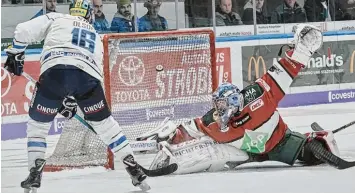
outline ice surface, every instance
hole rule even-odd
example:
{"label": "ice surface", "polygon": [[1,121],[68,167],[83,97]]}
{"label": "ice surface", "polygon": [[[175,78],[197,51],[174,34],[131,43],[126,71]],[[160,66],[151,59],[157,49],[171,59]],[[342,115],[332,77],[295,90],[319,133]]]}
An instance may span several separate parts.
{"label": "ice surface", "polygon": [[[343,170],[338,170],[326,165],[311,167],[302,167],[298,166],[292,167],[276,162],[262,162],[242,165],[235,170],[226,172],[210,173],[202,173],[149,178],[148,181],[152,188],[151,192],[355,192],[355,168]],[[109,193],[135,192],[140,190],[133,187],[129,178],[124,169],[121,167],[114,171],[108,171],[100,167],[58,172],[44,173],[42,185],[38,192],[50,192],[52,193],[69,192],[73,193],[78,192],[94,193],[103,192]],[[280,109],[281,113],[291,129],[302,132],[309,131],[309,125],[315,121],[325,128],[333,129],[345,124],[355,119],[355,103],[345,103],[342,104],[318,105],[314,106]],[[1,192],[24,192],[19,183],[28,175],[27,168],[27,161],[26,140],[24,139],[1,141]],[[335,135],[342,157],[348,160],[355,160],[355,126],[351,126]],[[147,168],[155,155],[140,155],[137,160]],[[55,145],[58,140],[58,136],[50,136],[48,139],[48,156],[53,150]]]}

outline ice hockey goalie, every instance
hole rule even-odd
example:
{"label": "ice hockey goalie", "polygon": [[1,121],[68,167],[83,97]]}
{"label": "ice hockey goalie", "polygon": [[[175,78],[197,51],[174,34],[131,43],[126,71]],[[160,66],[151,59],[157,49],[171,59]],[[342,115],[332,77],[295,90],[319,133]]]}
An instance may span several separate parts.
{"label": "ice hockey goalie", "polygon": [[295,33],[293,43],[282,58],[267,71],[267,73],[250,85],[241,90],[236,86],[230,83],[221,84],[213,94],[214,108],[201,117],[176,125],[168,120],[152,133],[145,134],[146,137],[156,134],[161,148],[151,165],[153,169],[175,162],[180,166],[175,173],[179,174],[206,171],[218,171],[228,168],[232,168],[240,164],[249,162],[278,161],[286,164],[293,165],[297,159],[304,162],[308,165],[323,163],[326,159],[317,157],[317,153],[326,152],[334,156],[340,155],[335,141],[331,131],[319,132],[304,134],[292,131],[283,120],[276,108],[290,86],[293,80],[315,52],[321,47],[323,41],[321,31],[314,26],[301,24],[295,27]]}

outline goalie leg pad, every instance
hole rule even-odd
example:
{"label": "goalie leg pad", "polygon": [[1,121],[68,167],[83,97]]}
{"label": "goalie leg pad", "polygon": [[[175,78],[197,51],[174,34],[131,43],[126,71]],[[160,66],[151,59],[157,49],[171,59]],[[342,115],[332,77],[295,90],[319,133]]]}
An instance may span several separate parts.
{"label": "goalie leg pad", "polygon": [[131,147],[129,146],[129,142],[126,137],[123,133],[122,130],[119,125],[114,119],[111,115],[109,117],[101,121],[89,121],[89,122],[92,126],[103,142],[108,145],[114,154],[118,156],[117,159],[120,160],[127,156],[128,155],[133,153]]}
{"label": "goalie leg pad", "polygon": [[46,139],[47,135],[52,123],[50,122],[44,123],[30,119],[29,120],[27,124],[27,139],[28,163],[28,167],[29,171],[32,167],[35,167],[35,160],[39,158],[44,159],[45,154],[47,146],[46,141]]}
{"label": "goalie leg pad", "polygon": [[181,174],[192,173],[206,171],[220,171],[224,169],[226,162],[231,161],[244,161],[249,158],[247,153],[238,149],[233,146],[226,144],[219,144],[214,141],[210,138],[206,136],[203,137],[184,142],[179,144],[173,145],[169,144],[166,142],[160,142],[162,148],[153,161],[150,167],[151,169],[155,169],[164,166],[166,166],[172,163],[177,163],[179,167],[175,174]]}

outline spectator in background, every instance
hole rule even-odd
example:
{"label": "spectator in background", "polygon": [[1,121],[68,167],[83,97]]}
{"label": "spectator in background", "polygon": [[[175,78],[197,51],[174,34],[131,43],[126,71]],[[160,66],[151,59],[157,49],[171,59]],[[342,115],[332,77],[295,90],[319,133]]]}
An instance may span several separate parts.
{"label": "spectator in background", "polygon": [[[270,19],[270,17],[268,17],[266,13],[266,9],[264,9],[264,0],[255,0],[256,4],[256,20],[257,24],[268,24]],[[244,7],[244,10],[242,18],[243,24],[250,25],[250,24],[254,24],[253,15],[253,3],[252,5],[253,0],[251,0],[247,2]]]}
{"label": "spectator in background", "polygon": [[232,11],[232,1],[230,0],[220,0],[219,4],[220,5],[216,7],[216,25],[219,26],[225,26],[238,25],[242,25],[243,23],[240,16],[235,12]]}
{"label": "spectator in background", "polygon": [[133,32],[135,31],[134,20],[136,18],[131,12],[131,1],[129,0],[117,0],[117,11],[115,14],[111,23],[111,28],[110,26],[111,31],[116,32]]}
{"label": "spectator in background", "polygon": [[308,22],[312,22],[333,21],[338,20],[340,19],[342,14],[341,13],[339,9],[339,5],[333,0],[306,0],[304,6],[304,8],[306,12]]}
{"label": "spectator in background", "polygon": [[[57,2],[56,0],[46,0],[46,14],[52,12],[56,12],[56,9],[55,11]],[[43,15],[43,8],[36,14],[30,19],[32,19],[37,17]]]}
{"label": "spectator in background", "polygon": [[2,5],[9,4],[12,2],[9,0],[2,0]]}
{"label": "spectator in background", "polygon": [[105,17],[104,13],[102,12],[103,10],[103,5],[102,0],[93,0],[94,11],[95,17],[94,27],[96,31],[100,32],[109,31],[109,24]]}
{"label": "spectator in background", "polygon": [[297,0],[284,0],[284,2],[274,10],[271,16],[271,23],[298,23],[307,22],[306,14],[304,9],[295,1]]}
{"label": "spectator in background", "polygon": [[146,7],[148,11],[144,16],[139,19],[139,30],[140,32],[151,31],[164,31],[168,29],[168,27],[167,20],[163,17],[158,14],[160,10],[160,7],[162,3],[161,0],[148,0],[144,3],[144,7]]}
{"label": "spectator in background", "polygon": [[185,22],[186,27],[194,28],[197,27],[208,27],[212,26],[212,9],[212,0],[184,0],[185,13],[188,18],[188,22],[186,24]]}
{"label": "spectator in background", "polygon": [[355,18],[355,0],[337,0],[335,1],[339,2],[339,9],[342,13],[342,15],[339,20],[354,20]]}

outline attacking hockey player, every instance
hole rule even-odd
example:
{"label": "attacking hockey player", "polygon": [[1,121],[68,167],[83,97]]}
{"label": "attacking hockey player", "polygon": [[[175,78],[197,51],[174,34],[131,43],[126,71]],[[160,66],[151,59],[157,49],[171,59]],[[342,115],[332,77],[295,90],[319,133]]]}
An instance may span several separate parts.
{"label": "attacking hockey player", "polygon": [[11,73],[18,76],[22,75],[24,62],[24,51],[29,43],[44,40],[44,44],[41,59],[40,77],[33,92],[33,97],[30,104],[29,114],[30,118],[27,125],[27,133],[28,165],[30,173],[26,180],[20,183],[27,193],[33,188],[39,188],[41,185],[42,171],[45,164],[46,138],[52,122],[58,111],[70,117],[75,114],[75,105],[65,96],[73,96],[84,114],[86,119],[92,126],[99,136],[111,149],[115,156],[115,165],[124,165],[132,180],[133,186],[138,186],[143,190],[150,190],[149,186],[145,181],[146,175],[134,159],[129,143],[118,124],[113,118],[107,104],[101,84],[103,80],[103,45],[100,37],[91,24],[92,20],[92,6],[89,0],[73,0],[70,5],[69,14],[50,13],[17,25],[14,35],[12,47],[6,50],[8,57],[4,66]]}
{"label": "attacking hockey player", "polygon": [[164,123],[154,131],[143,135],[140,139],[156,136],[161,145],[161,149],[151,165],[152,169],[164,166],[175,161],[179,167],[175,173],[179,174],[206,171],[219,171],[225,168],[226,164],[230,169],[238,165],[249,162],[278,161],[286,164],[293,165],[297,159],[308,165],[313,165],[326,162],[339,168],[349,167],[340,163],[339,152],[332,131],[326,131],[303,134],[291,131],[281,117],[276,108],[290,86],[293,80],[315,52],[321,47],[323,41],[321,31],[314,26],[301,24],[296,27],[293,43],[282,58],[268,70],[266,74],[247,87],[240,91],[235,85],[228,83],[221,84],[213,94],[214,108],[200,118],[196,118],[177,126],[170,121]]}

